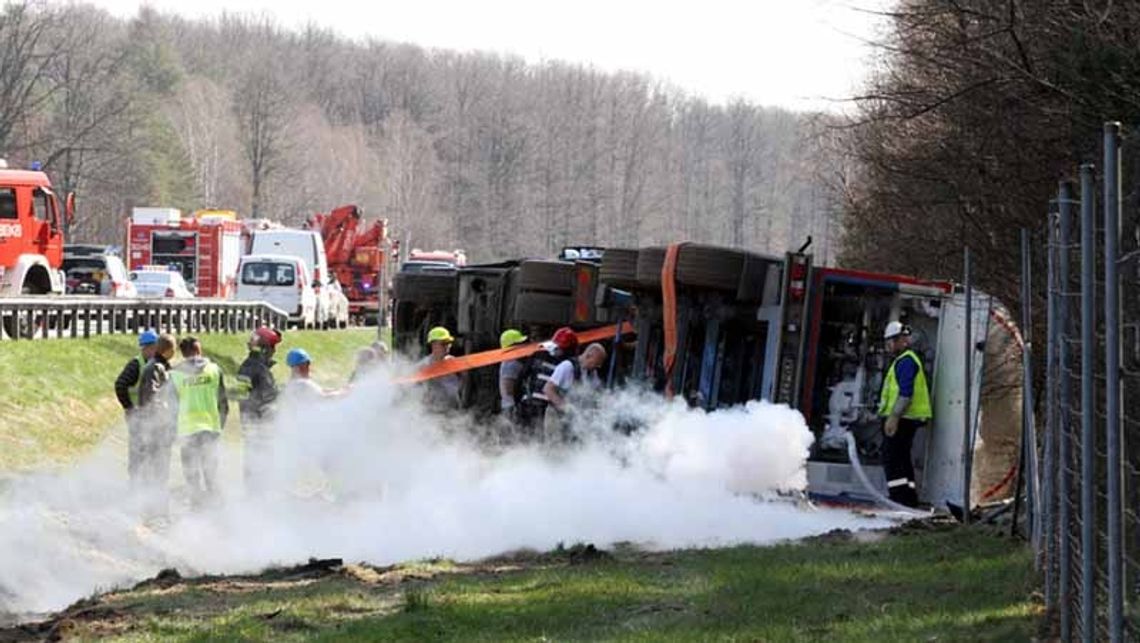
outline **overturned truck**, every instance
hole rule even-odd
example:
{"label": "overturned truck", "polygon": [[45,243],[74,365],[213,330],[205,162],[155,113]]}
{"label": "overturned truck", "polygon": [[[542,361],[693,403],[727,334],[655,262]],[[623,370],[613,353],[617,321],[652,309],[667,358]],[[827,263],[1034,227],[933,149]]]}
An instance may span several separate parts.
{"label": "overturned truck", "polygon": [[[912,327],[913,348],[921,354],[931,390],[935,418],[914,444],[920,499],[934,506],[975,504],[1008,496],[1020,446],[1020,337],[999,302],[982,293],[974,293],[968,320],[965,293],[953,283],[814,266],[805,247],[780,257],[698,243],[634,249],[567,248],[556,260],[522,260],[458,267],[415,266],[395,278],[394,335],[397,350],[414,357],[423,353],[422,341],[429,326],[440,324],[456,329],[458,351],[466,355],[497,350],[498,333],[506,327],[518,327],[532,338],[548,338],[558,326],[582,330],[615,327],[609,361],[601,374],[610,387],[635,383],[709,411],[762,399],[799,409],[816,437],[808,462],[809,494],[824,500],[864,503],[885,492],[877,398],[889,360],[880,337],[888,321],[899,320]],[[465,371],[462,404],[480,417],[498,412],[497,367],[492,364]],[[969,502],[964,502],[968,450],[974,464]],[[971,328],[973,363],[967,387],[966,328]],[[964,446],[968,413],[973,450]]]}

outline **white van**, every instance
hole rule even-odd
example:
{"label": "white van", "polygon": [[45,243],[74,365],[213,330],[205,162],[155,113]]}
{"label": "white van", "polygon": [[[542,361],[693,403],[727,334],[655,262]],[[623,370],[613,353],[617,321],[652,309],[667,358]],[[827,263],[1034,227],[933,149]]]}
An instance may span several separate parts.
{"label": "white van", "polygon": [[311,267],[312,271],[307,277],[316,296],[316,324],[324,325],[330,317],[329,293],[325,287],[332,278],[329,272],[323,239],[318,231],[289,229],[254,230],[249,249],[249,255],[271,255],[297,257],[304,261],[305,265]]}
{"label": "white van", "polygon": [[263,301],[288,312],[290,325],[301,327],[314,327],[317,322],[317,297],[311,284],[310,273],[304,260],[294,256],[261,254],[244,256],[240,259],[237,276],[237,286],[234,299],[241,301]]}

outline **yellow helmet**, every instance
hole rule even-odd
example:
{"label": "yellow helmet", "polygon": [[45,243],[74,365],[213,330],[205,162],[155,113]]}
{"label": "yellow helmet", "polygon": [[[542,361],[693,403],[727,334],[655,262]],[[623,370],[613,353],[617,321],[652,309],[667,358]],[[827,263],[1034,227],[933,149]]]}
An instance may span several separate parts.
{"label": "yellow helmet", "polygon": [[427,341],[429,344],[435,342],[444,342],[451,343],[455,341],[446,327],[438,326],[440,327],[435,327],[430,330],[427,336]]}
{"label": "yellow helmet", "polygon": [[516,329],[507,329],[500,335],[500,345],[503,350],[514,345],[526,342],[528,338],[520,331]]}

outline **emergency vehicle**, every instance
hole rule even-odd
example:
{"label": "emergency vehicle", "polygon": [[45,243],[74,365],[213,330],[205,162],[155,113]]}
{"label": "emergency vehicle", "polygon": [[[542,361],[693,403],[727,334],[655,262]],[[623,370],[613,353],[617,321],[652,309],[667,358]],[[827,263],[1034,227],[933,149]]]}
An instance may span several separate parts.
{"label": "emergency vehicle", "polygon": [[[485,328],[519,327],[532,338],[546,338],[555,322],[612,338],[611,362],[604,375],[613,384],[630,381],[710,411],[761,399],[799,409],[816,438],[807,461],[808,492],[818,499],[845,503],[878,501],[887,494],[883,471],[878,396],[889,361],[881,336],[888,321],[900,320],[912,329],[912,348],[920,355],[930,384],[934,419],[916,442],[914,453],[920,499],[936,507],[974,505],[982,501],[1007,497],[1017,457],[1020,428],[1020,336],[999,301],[975,291],[967,312],[966,295],[956,284],[894,275],[813,266],[806,247],[781,257],[700,244],[675,244],[668,247],[605,250],[594,282],[586,262],[525,261],[458,268],[451,310],[458,321],[458,345],[466,345]],[[494,379],[478,377],[496,362],[522,355],[534,347],[519,347],[509,352],[490,350],[451,361],[426,375],[435,376],[470,369],[469,380],[475,388],[494,385]],[[414,304],[436,310],[443,300],[428,301],[423,288],[408,293],[424,302],[406,301],[397,288],[397,312]],[[966,328],[971,330],[972,371],[966,376]],[[967,461],[975,461],[966,498]],[[558,309],[558,320],[535,316]],[[542,306],[530,306],[528,297],[541,296]],[[480,287],[463,288],[467,276]],[[495,391],[467,399],[494,398]]]}
{"label": "emergency vehicle", "polygon": [[145,266],[176,267],[193,293],[199,297],[229,298],[235,289],[238,263],[243,253],[242,226],[233,210],[199,210],[186,219],[178,209],[159,207],[135,207],[127,223],[127,257],[129,270],[138,270]]}
{"label": "emergency vehicle", "polygon": [[[0,296],[63,294],[64,280],[60,269],[63,257],[63,229],[65,221],[71,222],[74,210],[74,200],[70,194],[62,210],[47,175],[35,166],[32,170],[10,169],[5,161],[0,160]],[[19,332],[26,336],[32,328],[16,329],[20,323],[14,315],[3,318],[3,327],[10,337]]]}

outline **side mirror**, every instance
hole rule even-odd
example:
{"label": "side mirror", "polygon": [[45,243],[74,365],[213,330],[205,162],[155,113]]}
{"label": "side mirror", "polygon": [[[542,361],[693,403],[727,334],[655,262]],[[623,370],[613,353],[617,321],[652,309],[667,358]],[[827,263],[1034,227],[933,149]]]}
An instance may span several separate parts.
{"label": "side mirror", "polygon": [[74,224],[75,206],[75,192],[69,192],[65,199],[65,221],[69,227]]}

